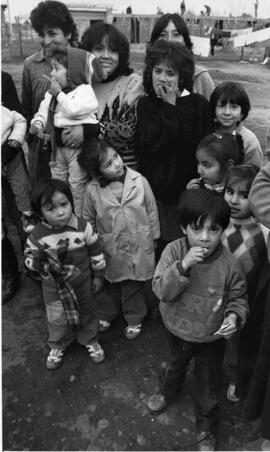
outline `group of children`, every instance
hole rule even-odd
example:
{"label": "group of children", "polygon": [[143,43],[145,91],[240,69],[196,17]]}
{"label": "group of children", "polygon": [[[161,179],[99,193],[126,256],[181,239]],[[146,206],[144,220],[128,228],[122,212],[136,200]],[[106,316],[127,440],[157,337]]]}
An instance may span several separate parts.
{"label": "group of children", "polygon": [[[263,161],[263,155],[258,141],[254,134],[243,126],[242,121],[247,117],[250,107],[248,96],[240,84],[230,82],[219,85],[211,95],[210,106],[213,115],[214,131],[202,139],[196,151],[198,177],[191,180],[180,197],[177,210],[179,221],[179,239],[168,244],[156,264],[155,251],[160,235],[158,208],[150,185],[144,176],[126,165],[111,143],[107,143],[98,137],[97,102],[90,84],[92,76],[100,77],[99,69],[92,54],[82,50],[70,48],[56,51],[52,56],[52,77],[50,89],[31,123],[30,132],[42,136],[48,131],[52,146],[51,180],[42,181],[33,188],[30,202],[24,204],[19,201],[24,197],[29,200],[29,189],[24,193],[23,186],[18,193],[10,178],[19,211],[29,219],[27,226],[28,237],[25,252],[25,265],[41,275],[43,294],[46,310],[50,350],[46,364],[48,369],[56,369],[62,362],[65,350],[74,338],[87,349],[93,362],[100,363],[106,358],[99,340],[99,333],[108,330],[121,307],[127,326],[124,333],[127,339],[134,339],[140,334],[147,309],[145,294],[145,282],[153,278],[153,290],[160,302],[160,312],[167,331],[170,357],[160,377],[160,392],[149,399],[148,406],[151,412],[158,413],[172,401],[183,383],[191,357],[195,357],[194,377],[195,381],[194,391],[196,422],[198,441],[207,440],[210,450],[214,450],[219,400],[221,392],[223,362],[229,379],[228,400],[237,401],[238,370],[242,351],[241,331],[253,309],[254,283],[258,280],[266,251],[265,239],[261,226],[253,216],[249,202],[249,191]],[[24,119],[2,108],[2,147],[10,153],[22,144],[26,128]],[[62,132],[65,127],[79,124],[84,127],[84,141],[82,149],[70,148],[62,144]],[[11,171],[11,162],[19,171],[19,162],[13,159],[2,163],[8,175]],[[98,309],[95,294],[102,291],[104,296]],[[30,221],[33,214],[36,222],[35,227]]]}

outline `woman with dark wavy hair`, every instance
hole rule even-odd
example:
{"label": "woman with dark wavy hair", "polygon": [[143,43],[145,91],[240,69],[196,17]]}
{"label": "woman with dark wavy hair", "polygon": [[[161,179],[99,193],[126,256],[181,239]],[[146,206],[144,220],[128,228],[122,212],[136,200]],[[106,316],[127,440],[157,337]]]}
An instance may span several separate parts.
{"label": "woman with dark wavy hair", "polygon": [[102,82],[92,85],[99,103],[98,118],[100,121],[102,131],[102,136],[121,156],[124,162],[129,166],[136,169],[137,164],[134,151],[134,134],[136,119],[136,101],[144,94],[141,77],[133,72],[129,65],[129,43],[125,35],[113,25],[100,22],[95,24],[84,31],[81,40],[81,47],[91,52],[95,55],[102,67],[104,74]]}
{"label": "woman with dark wavy hair", "polygon": [[[24,63],[22,82],[22,103],[23,113],[30,127],[30,122],[34,115],[38,110],[39,106],[50,86],[50,75],[53,68],[51,64],[50,56],[57,47],[78,46],[78,35],[76,25],[69,10],[65,4],[61,2],[53,0],[49,0],[45,2],[41,2],[31,11],[30,18],[32,26],[37,33],[40,41],[41,49],[36,53],[27,58]],[[50,176],[49,165],[50,156],[48,150],[44,149],[44,141],[33,135],[28,135],[29,161],[29,171],[32,182],[45,178]],[[79,130],[73,129],[73,133],[75,137],[73,141],[73,146],[69,143],[70,147],[77,147],[82,139],[81,126],[79,126]]]}
{"label": "woman with dark wavy hair", "polygon": [[[188,28],[183,18],[177,13],[172,14],[168,13],[161,16],[156,22],[152,31],[149,44],[153,44],[156,40],[161,39],[183,43],[191,52],[193,44],[190,37]],[[214,82],[206,68],[195,64],[193,84],[193,91],[200,94],[209,100],[211,94],[215,86]]]}
{"label": "woman with dark wavy hair", "polygon": [[158,204],[161,227],[161,235],[160,252],[168,241],[176,240],[180,234],[180,230],[177,218],[176,207],[179,196],[186,186],[191,176],[196,174],[196,149],[200,140],[212,130],[209,105],[208,101],[200,95],[192,92],[194,65],[192,54],[183,44],[159,40],[152,45],[148,47],[145,60],[145,67],[143,75],[143,83],[145,91],[148,95],[138,101],[137,109],[136,147],[139,164],[139,171],[148,179]]}

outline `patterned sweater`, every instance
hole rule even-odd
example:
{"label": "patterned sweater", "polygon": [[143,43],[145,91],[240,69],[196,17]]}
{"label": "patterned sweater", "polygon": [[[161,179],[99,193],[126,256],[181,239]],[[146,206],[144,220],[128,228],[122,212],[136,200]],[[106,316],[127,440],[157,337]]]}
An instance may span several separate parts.
{"label": "patterned sweater", "polygon": [[35,268],[34,257],[34,251],[43,247],[57,250],[64,242],[68,243],[68,247],[63,264],[75,265],[82,273],[89,271],[89,266],[97,274],[103,275],[105,267],[105,260],[100,245],[99,239],[97,234],[93,232],[92,226],[87,221],[72,214],[72,216],[67,225],[62,228],[54,228],[44,222],[40,222],[35,228],[27,240],[25,252],[25,265],[31,270],[39,270]]}
{"label": "patterned sweater", "polygon": [[226,316],[231,312],[236,313],[241,327],[244,325],[248,312],[247,296],[245,279],[233,255],[220,244],[211,256],[205,259],[202,263],[198,263],[192,266],[189,272],[184,272],[181,263],[189,248],[186,236],[170,243],[165,249],[157,266],[153,280],[153,289],[160,301],[160,312],[166,328],[174,335],[191,342],[209,342],[217,340],[220,336],[213,334],[218,330]]}
{"label": "patterned sweater", "polygon": [[252,216],[241,220],[231,218],[230,223],[223,233],[222,240],[223,245],[234,255],[238,262],[241,269],[246,277],[248,285],[252,287],[257,279],[259,269],[260,269],[266,255],[266,248],[264,236],[261,228],[257,221]]}

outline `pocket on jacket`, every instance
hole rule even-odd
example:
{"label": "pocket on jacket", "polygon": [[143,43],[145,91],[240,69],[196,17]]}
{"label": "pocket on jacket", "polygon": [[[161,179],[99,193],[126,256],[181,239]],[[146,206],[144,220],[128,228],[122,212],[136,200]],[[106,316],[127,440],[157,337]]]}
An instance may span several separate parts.
{"label": "pocket on jacket", "polygon": [[151,253],[154,251],[154,245],[153,238],[152,238],[150,230],[148,226],[140,226],[138,230],[137,231],[137,235],[139,242],[139,244],[141,247],[145,252],[150,254]]}

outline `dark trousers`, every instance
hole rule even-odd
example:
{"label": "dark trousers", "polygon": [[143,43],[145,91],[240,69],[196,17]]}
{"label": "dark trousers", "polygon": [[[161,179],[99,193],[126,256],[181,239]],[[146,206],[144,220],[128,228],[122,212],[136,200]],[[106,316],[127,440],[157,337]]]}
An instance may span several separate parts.
{"label": "dark trousers", "polygon": [[5,236],[2,240],[2,273],[3,277],[13,276],[14,278],[18,273],[18,260],[12,244],[7,236]]}
{"label": "dark trousers", "polygon": [[117,317],[121,308],[122,308],[123,315],[128,325],[136,325],[141,323],[146,315],[147,311],[146,300],[145,301],[146,295],[145,281],[126,280],[121,282],[111,283],[107,282],[105,290],[100,296],[100,300],[98,303],[99,307],[100,317],[102,320],[106,320],[110,322]]}
{"label": "dark trousers", "polygon": [[224,340],[220,339],[213,342],[203,343],[194,343],[185,341],[167,332],[170,354],[170,361],[160,375],[160,390],[167,400],[171,401],[180,389],[184,381],[191,358],[195,357],[195,363],[193,379],[193,395],[195,403],[195,413],[197,433],[203,432],[210,433],[216,433],[219,411],[218,404],[222,389],[222,369],[224,353]]}

